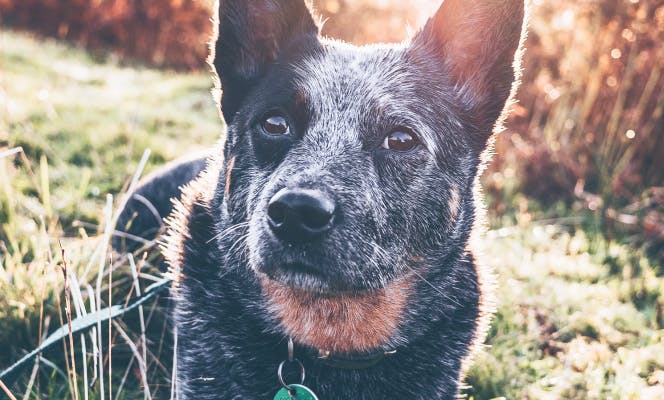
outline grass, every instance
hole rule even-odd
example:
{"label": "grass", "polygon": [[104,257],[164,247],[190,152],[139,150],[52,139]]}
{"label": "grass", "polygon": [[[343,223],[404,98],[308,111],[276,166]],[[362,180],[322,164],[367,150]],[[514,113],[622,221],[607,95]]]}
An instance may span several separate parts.
{"label": "grass", "polygon": [[651,399],[664,397],[664,321],[662,314],[664,279],[655,275],[654,265],[625,246],[612,244],[604,251],[590,253],[591,241],[583,231],[570,232],[558,226],[532,223],[528,226],[505,228],[490,231],[484,243],[484,251],[499,271],[499,307],[488,340],[489,349],[474,362],[468,381],[476,398],[487,399],[502,396],[511,399]]}
{"label": "grass", "polygon": [[[63,218],[63,226],[68,226],[74,218],[96,223],[106,193],[118,193],[127,179],[134,171],[144,149],[152,149],[151,168],[193,149],[213,143],[223,129],[209,93],[211,84],[208,74],[178,74],[138,68],[122,68],[113,63],[95,63],[86,53],[58,45],[47,39],[36,40],[4,31],[0,36],[0,82],[3,97],[0,106],[0,145],[8,147],[21,146],[29,160],[38,166],[42,156],[48,161],[51,192],[53,213]],[[36,189],[33,183],[20,178],[12,184],[17,192],[28,195]]]}
{"label": "grass", "polygon": [[[136,172],[145,149],[152,150],[145,172],[169,160],[213,143],[223,129],[209,92],[211,81],[207,74],[181,74],[117,66],[113,61],[97,62],[78,49],[6,31],[0,31],[0,152],[21,146],[23,152],[0,158],[0,370],[36,346],[47,333],[68,322],[64,305],[70,301],[77,316],[109,304],[120,304],[157,278],[158,272],[149,260],[108,259],[106,246],[115,212],[121,203],[123,190]],[[483,243],[487,258],[497,269],[500,284],[498,309],[485,350],[477,359],[469,374],[465,394],[472,399],[647,399],[664,398],[664,278],[657,275],[658,267],[638,251],[571,227],[548,222],[538,223],[536,214],[517,219],[519,225],[493,228]],[[103,379],[105,399],[169,398],[170,348],[160,303],[153,303],[111,325],[97,326],[94,333],[77,337],[42,355],[42,361],[9,389],[19,399],[57,399],[101,397]],[[68,291],[62,275],[66,259]],[[76,363],[76,386],[72,372]]]}

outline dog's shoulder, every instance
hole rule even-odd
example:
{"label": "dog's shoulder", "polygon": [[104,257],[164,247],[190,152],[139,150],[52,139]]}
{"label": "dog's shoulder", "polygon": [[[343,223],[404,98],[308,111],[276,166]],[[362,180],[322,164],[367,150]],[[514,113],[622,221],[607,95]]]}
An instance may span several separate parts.
{"label": "dog's shoulder", "polygon": [[[172,201],[172,209],[165,221],[165,229],[161,242],[162,252],[169,266],[169,272],[176,282],[176,286],[185,260],[185,247],[193,253],[193,258],[200,258],[207,249],[214,246],[210,241],[214,236],[214,219],[211,212],[217,189],[219,179],[223,166],[223,158],[217,155],[207,158],[205,166],[194,179],[189,180],[180,190],[180,196]],[[195,242],[203,248],[198,249],[198,246],[187,245],[188,240]]]}
{"label": "dog's shoulder", "polygon": [[163,230],[164,226],[163,220],[173,211],[173,199],[179,199],[183,194],[183,189],[205,169],[208,156],[207,152],[184,157],[167,164],[144,178],[130,194],[128,199],[118,218],[115,229],[116,233],[112,242],[113,248],[120,251],[133,251],[156,239]]}

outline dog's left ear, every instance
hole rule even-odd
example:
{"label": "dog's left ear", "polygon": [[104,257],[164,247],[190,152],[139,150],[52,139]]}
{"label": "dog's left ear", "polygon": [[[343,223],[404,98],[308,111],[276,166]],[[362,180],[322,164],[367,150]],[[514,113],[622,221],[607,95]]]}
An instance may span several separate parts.
{"label": "dog's left ear", "polygon": [[428,55],[433,54],[444,66],[444,70],[449,76],[463,108],[469,112],[473,123],[480,132],[479,144],[483,147],[495,126],[499,128],[503,119],[501,115],[506,102],[516,91],[520,74],[521,47],[525,37],[525,12],[526,5],[524,0],[445,0],[434,17],[430,19],[422,30],[413,40],[413,51],[425,50]]}
{"label": "dog's left ear", "polygon": [[298,48],[303,46],[305,42],[317,41],[318,28],[304,0],[218,0],[218,6],[218,38],[214,46],[211,56],[214,67],[220,78],[223,92],[222,99],[222,110],[226,121],[230,122],[242,99],[256,80],[263,76],[269,67],[281,57],[290,48]]}

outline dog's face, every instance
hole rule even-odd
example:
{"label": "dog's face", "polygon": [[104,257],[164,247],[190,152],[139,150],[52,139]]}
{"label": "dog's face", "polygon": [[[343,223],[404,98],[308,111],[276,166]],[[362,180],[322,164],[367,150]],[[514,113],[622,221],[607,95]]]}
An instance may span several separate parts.
{"label": "dog's face", "polygon": [[215,66],[222,82],[222,110],[228,126],[225,159],[227,170],[218,187],[223,188],[225,221],[228,226],[248,227],[245,234],[222,234],[222,245],[237,244],[254,272],[282,285],[314,293],[356,292],[368,289],[383,289],[427,268],[437,268],[449,249],[465,245],[473,220],[473,183],[480,164],[480,156],[509,96],[515,77],[514,60],[522,33],[523,1],[479,1],[447,0],[420,33],[407,44],[358,47],[318,38],[318,30],[303,0],[222,0]]}

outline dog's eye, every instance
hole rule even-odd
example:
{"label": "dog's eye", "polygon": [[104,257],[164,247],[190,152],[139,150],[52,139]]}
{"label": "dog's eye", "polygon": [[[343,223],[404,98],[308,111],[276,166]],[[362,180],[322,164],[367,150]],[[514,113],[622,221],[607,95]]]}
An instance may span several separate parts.
{"label": "dog's eye", "polygon": [[419,140],[414,133],[404,128],[400,128],[393,131],[386,136],[381,146],[386,149],[401,152],[405,152],[409,151],[413,149],[419,144]]}
{"label": "dog's eye", "polygon": [[265,117],[262,123],[262,128],[264,132],[270,135],[286,135],[290,134],[290,127],[285,117],[281,115],[277,114],[273,114]]}

